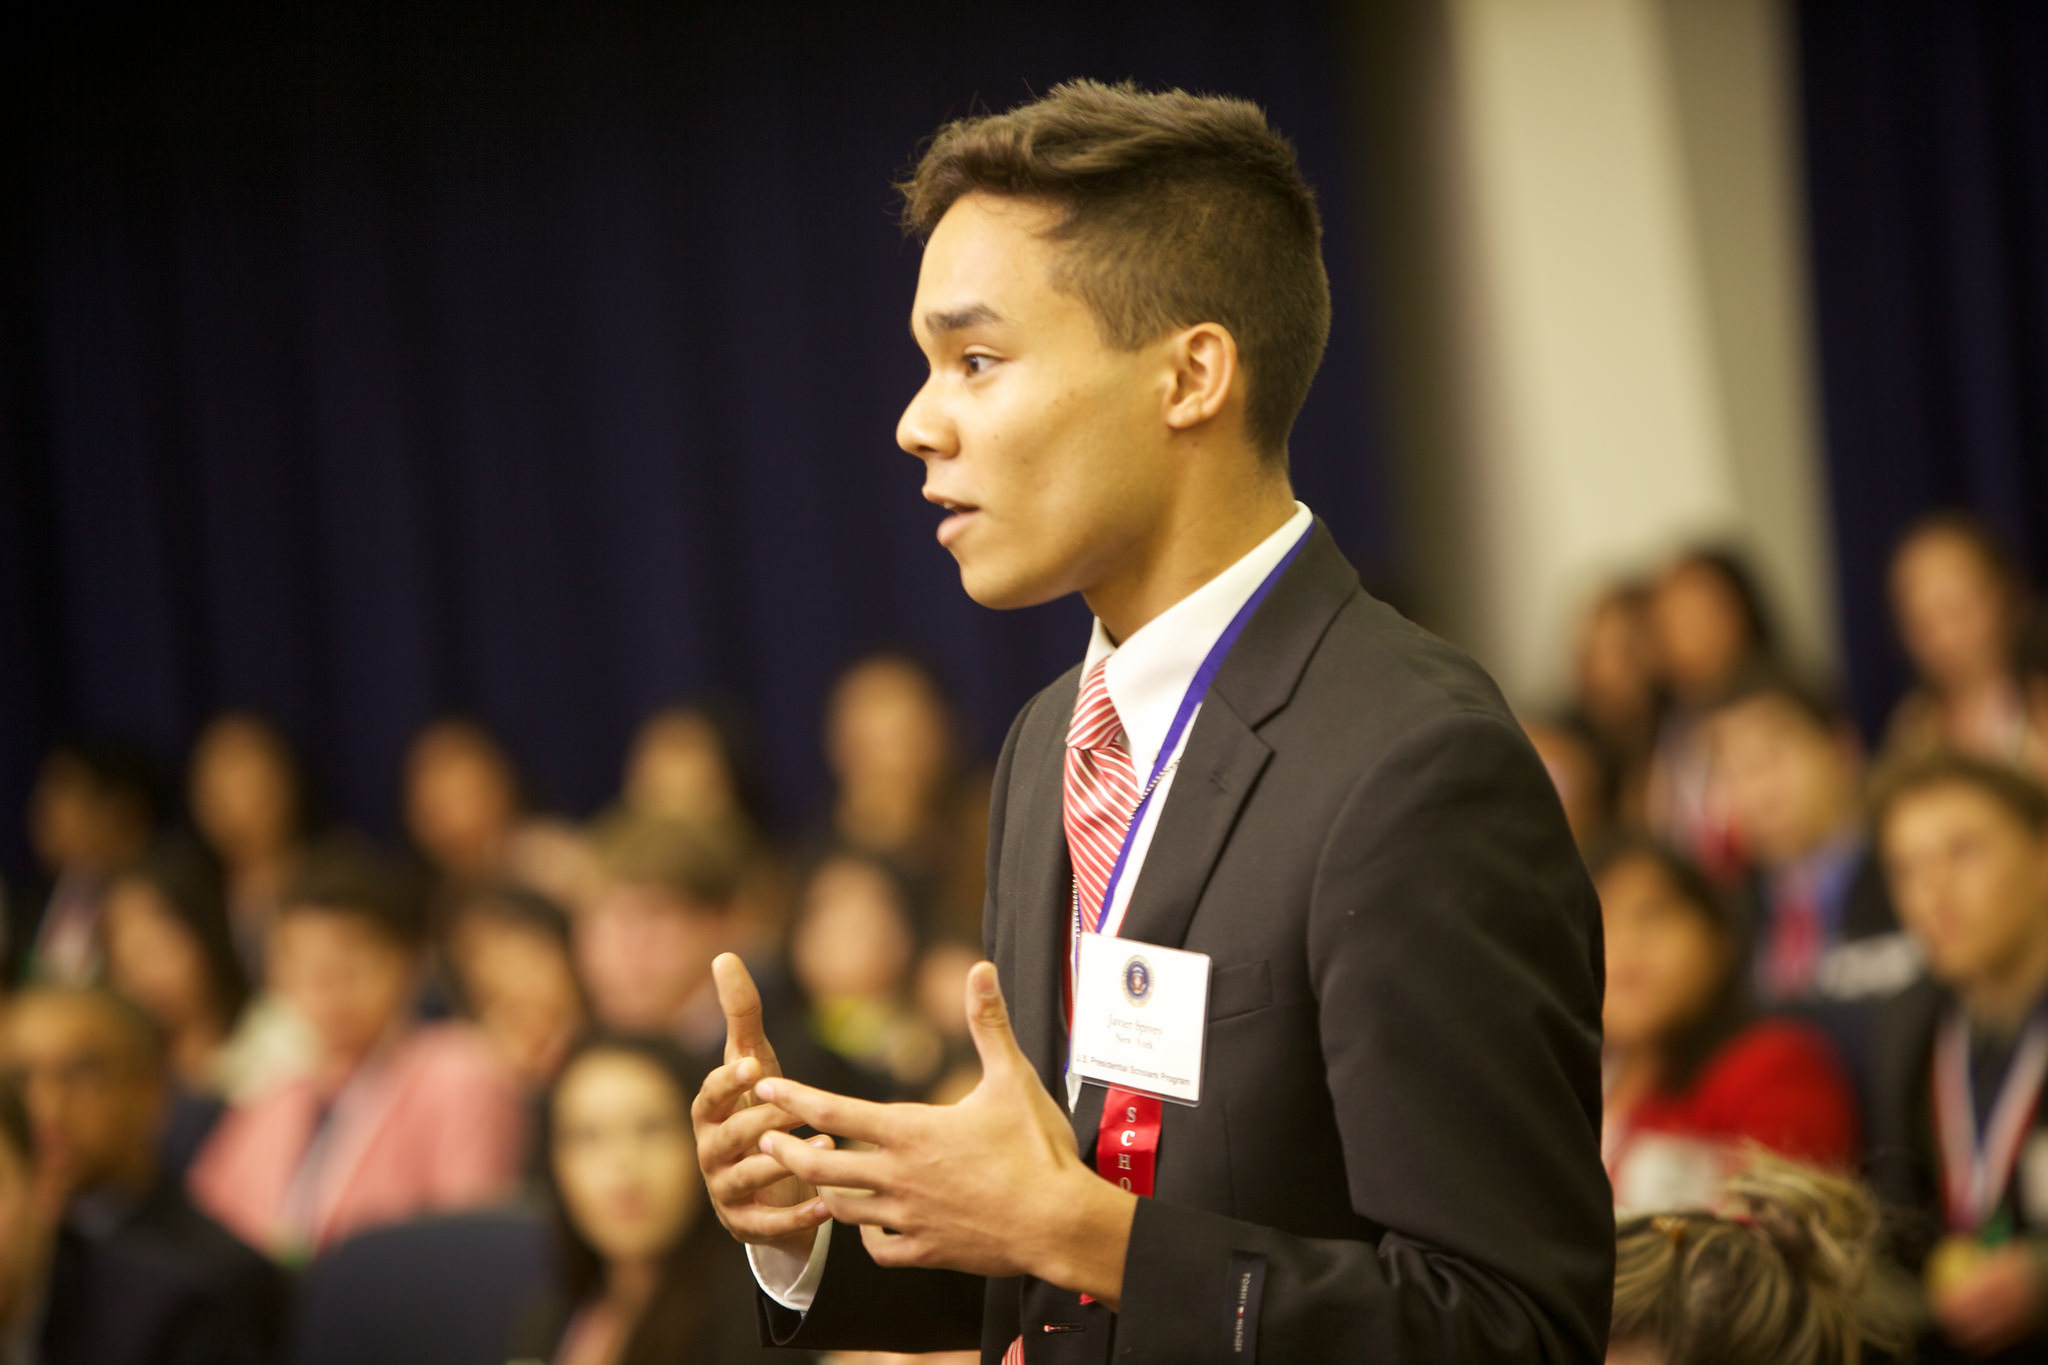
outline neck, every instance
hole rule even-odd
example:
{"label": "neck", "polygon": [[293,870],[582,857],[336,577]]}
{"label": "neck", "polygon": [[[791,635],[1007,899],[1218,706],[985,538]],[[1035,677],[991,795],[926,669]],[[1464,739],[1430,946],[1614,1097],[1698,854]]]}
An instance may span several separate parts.
{"label": "neck", "polygon": [[629,1321],[638,1317],[652,1297],[658,1280],[658,1270],[655,1262],[649,1259],[635,1258],[608,1262],[606,1266],[606,1297],[621,1317]]}
{"label": "neck", "polygon": [[1294,496],[1284,476],[1271,473],[1249,456],[1244,463],[1252,468],[1232,485],[1170,505],[1151,532],[1101,583],[1084,591],[1084,599],[1114,641],[1121,643],[1157,616],[1217,576],[1275,532],[1294,514]]}
{"label": "neck", "polygon": [[1974,1021],[2003,1035],[2017,1032],[2048,987],[2048,933],[2037,933],[2032,941],[1978,979],[1964,986],[1960,992],[1967,1015]]}

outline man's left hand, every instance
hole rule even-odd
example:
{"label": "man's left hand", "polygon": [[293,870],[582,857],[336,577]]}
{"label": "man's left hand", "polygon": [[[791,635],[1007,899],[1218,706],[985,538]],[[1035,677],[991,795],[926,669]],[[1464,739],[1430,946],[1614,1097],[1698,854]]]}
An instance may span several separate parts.
{"label": "man's left hand", "polygon": [[868,1150],[819,1150],[781,1131],[765,1133],[760,1146],[789,1170],[816,1187],[836,1220],[861,1226],[863,1242],[877,1264],[951,1269],[989,1276],[1029,1275],[1086,1293],[1116,1309],[1136,1197],[1101,1179],[1081,1162],[1071,1126],[1016,1043],[992,963],[982,962],[968,976],[965,1010],[984,1073],[978,1086],[955,1105],[876,1104],[839,1096],[778,1077],[758,1083],[756,1096],[823,1132],[867,1146]]}

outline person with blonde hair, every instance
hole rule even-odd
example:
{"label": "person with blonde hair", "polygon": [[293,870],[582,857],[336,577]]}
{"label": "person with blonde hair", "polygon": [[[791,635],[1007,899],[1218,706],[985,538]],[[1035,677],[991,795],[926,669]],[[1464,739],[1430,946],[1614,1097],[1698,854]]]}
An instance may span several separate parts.
{"label": "person with blonde hair", "polygon": [[1878,1212],[1870,1195],[1854,1182],[1761,1153],[1723,1186],[1719,1207],[1644,1215],[1624,1220],[1617,1228],[1617,1267],[1608,1365],[1855,1365],[1903,1342],[1913,1300],[1880,1254]]}

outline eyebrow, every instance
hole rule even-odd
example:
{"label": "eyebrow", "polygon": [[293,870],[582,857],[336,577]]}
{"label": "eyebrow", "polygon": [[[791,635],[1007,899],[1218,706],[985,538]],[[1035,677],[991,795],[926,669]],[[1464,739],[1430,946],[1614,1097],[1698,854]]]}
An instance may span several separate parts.
{"label": "eyebrow", "polygon": [[927,312],[924,317],[925,328],[930,334],[937,336],[977,326],[1001,322],[1005,319],[996,309],[984,303],[978,303],[954,310]]}

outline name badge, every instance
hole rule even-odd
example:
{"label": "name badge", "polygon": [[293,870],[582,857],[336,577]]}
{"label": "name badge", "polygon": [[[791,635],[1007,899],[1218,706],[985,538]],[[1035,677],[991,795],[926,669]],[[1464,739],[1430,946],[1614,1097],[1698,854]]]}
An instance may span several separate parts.
{"label": "name badge", "polygon": [[1191,1105],[1199,1103],[1211,961],[1208,955],[1098,934],[1081,934],[1071,1037],[1071,1072],[1081,1078]]}

